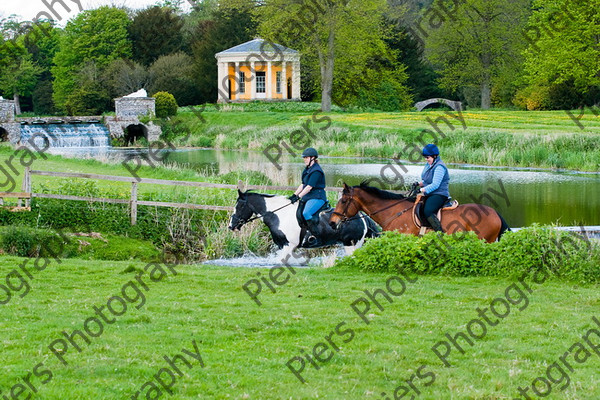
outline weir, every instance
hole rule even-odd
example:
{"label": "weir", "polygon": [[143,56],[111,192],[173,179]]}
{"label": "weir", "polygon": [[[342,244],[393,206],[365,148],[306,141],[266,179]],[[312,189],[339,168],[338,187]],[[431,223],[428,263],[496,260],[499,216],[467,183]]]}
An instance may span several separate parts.
{"label": "weir", "polygon": [[[13,100],[6,100],[0,97],[0,141],[9,141],[14,147],[25,146],[34,144],[40,148],[79,148],[83,147],[106,148],[110,147],[112,138],[120,139],[126,145],[130,145],[143,138],[150,143],[158,141],[162,129],[151,120],[155,115],[155,99],[147,96],[147,92],[142,89],[140,91],[115,99],[115,116],[51,117],[23,118],[15,117],[15,104]],[[143,123],[140,118],[149,120]]]}
{"label": "weir", "polygon": [[[36,124],[24,123],[21,124],[21,143],[33,143],[40,148],[45,147],[44,143],[48,143],[52,148],[77,147],[110,147],[110,134],[108,128],[104,125],[98,122],[82,122],[80,123],[40,123]],[[33,142],[30,141],[33,136]]]}

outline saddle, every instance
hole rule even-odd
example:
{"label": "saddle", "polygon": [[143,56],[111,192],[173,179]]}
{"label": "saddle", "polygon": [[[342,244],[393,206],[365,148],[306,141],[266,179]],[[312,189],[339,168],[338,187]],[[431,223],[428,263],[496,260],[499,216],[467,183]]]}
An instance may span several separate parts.
{"label": "saddle", "polygon": [[[425,233],[426,229],[431,228],[430,224],[426,219],[423,214],[423,207],[424,203],[421,201],[423,197],[422,195],[418,195],[414,205],[412,214],[414,223],[416,227],[420,229],[420,235]],[[459,203],[456,199],[449,198],[440,210],[437,211],[437,217],[441,223],[442,221],[442,211],[448,210],[452,210],[458,208]]]}
{"label": "saddle", "polygon": [[[323,219],[325,214],[334,210],[330,205],[328,201],[326,201],[315,213],[315,215],[319,215],[320,220],[322,217]],[[301,210],[299,206],[296,215],[298,222],[301,227],[305,222],[303,217],[301,214]],[[326,216],[327,219],[330,216]]]}

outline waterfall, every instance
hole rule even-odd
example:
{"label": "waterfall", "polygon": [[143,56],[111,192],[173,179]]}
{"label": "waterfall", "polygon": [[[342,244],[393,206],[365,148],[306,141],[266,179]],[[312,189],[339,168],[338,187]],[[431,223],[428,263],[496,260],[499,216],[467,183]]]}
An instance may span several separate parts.
{"label": "waterfall", "polygon": [[[92,122],[84,122],[80,123],[63,123],[21,124],[21,144],[34,144],[40,148],[44,148],[49,143],[51,148],[62,147],[110,147],[110,135],[107,127],[100,123]],[[33,136],[33,143],[30,142]]]}

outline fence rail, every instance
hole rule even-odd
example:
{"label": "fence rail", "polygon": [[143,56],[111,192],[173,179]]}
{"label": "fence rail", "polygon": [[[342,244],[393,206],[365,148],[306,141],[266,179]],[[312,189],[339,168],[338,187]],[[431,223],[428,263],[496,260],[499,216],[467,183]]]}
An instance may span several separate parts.
{"label": "fence rail", "polygon": [[[129,204],[131,217],[130,221],[133,226],[137,223],[137,206],[150,206],[221,211],[233,211],[234,207],[187,203],[152,201],[138,200],[138,184],[154,184],[187,187],[249,190],[294,190],[298,187],[286,186],[256,185],[247,185],[241,181],[237,185],[202,182],[167,180],[118,176],[84,173],[58,172],[49,171],[31,170],[27,167],[24,173],[22,188],[22,192],[18,193],[12,192],[0,192],[0,205],[3,205],[3,198],[18,198],[18,207],[12,207],[10,211],[21,211],[30,210],[30,204],[31,198],[40,198],[77,201],[100,202],[115,204]],[[86,196],[63,195],[46,193],[33,193],[31,179],[32,175],[56,177],[92,179],[131,183],[130,199],[99,198]],[[342,188],[332,187],[325,191],[342,192]],[[25,201],[25,207],[22,207],[22,201]]]}

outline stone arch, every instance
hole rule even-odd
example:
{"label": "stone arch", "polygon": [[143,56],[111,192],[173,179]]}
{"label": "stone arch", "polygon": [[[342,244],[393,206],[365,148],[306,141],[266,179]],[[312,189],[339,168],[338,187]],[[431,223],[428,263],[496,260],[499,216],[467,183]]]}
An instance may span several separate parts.
{"label": "stone arch", "polygon": [[9,141],[9,132],[5,129],[2,127],[0,127],[0,142],[4,142]]}
{"label": "stone arch", "polygon": [[131,124],[126,127],[124,134],[124,138],[127,146],[133,143],[142,138],[148,140],[148,128],[143,124]]}
{"label": "stone arch", "polygon": [[446,99],[440,98],[434,98],[422,101],[415,104],[416,111],[421,111],[428,106],[432,104],[439,103],[447,105],[455,111],[462,111],[462,102],[458,101],[454,101]]}

